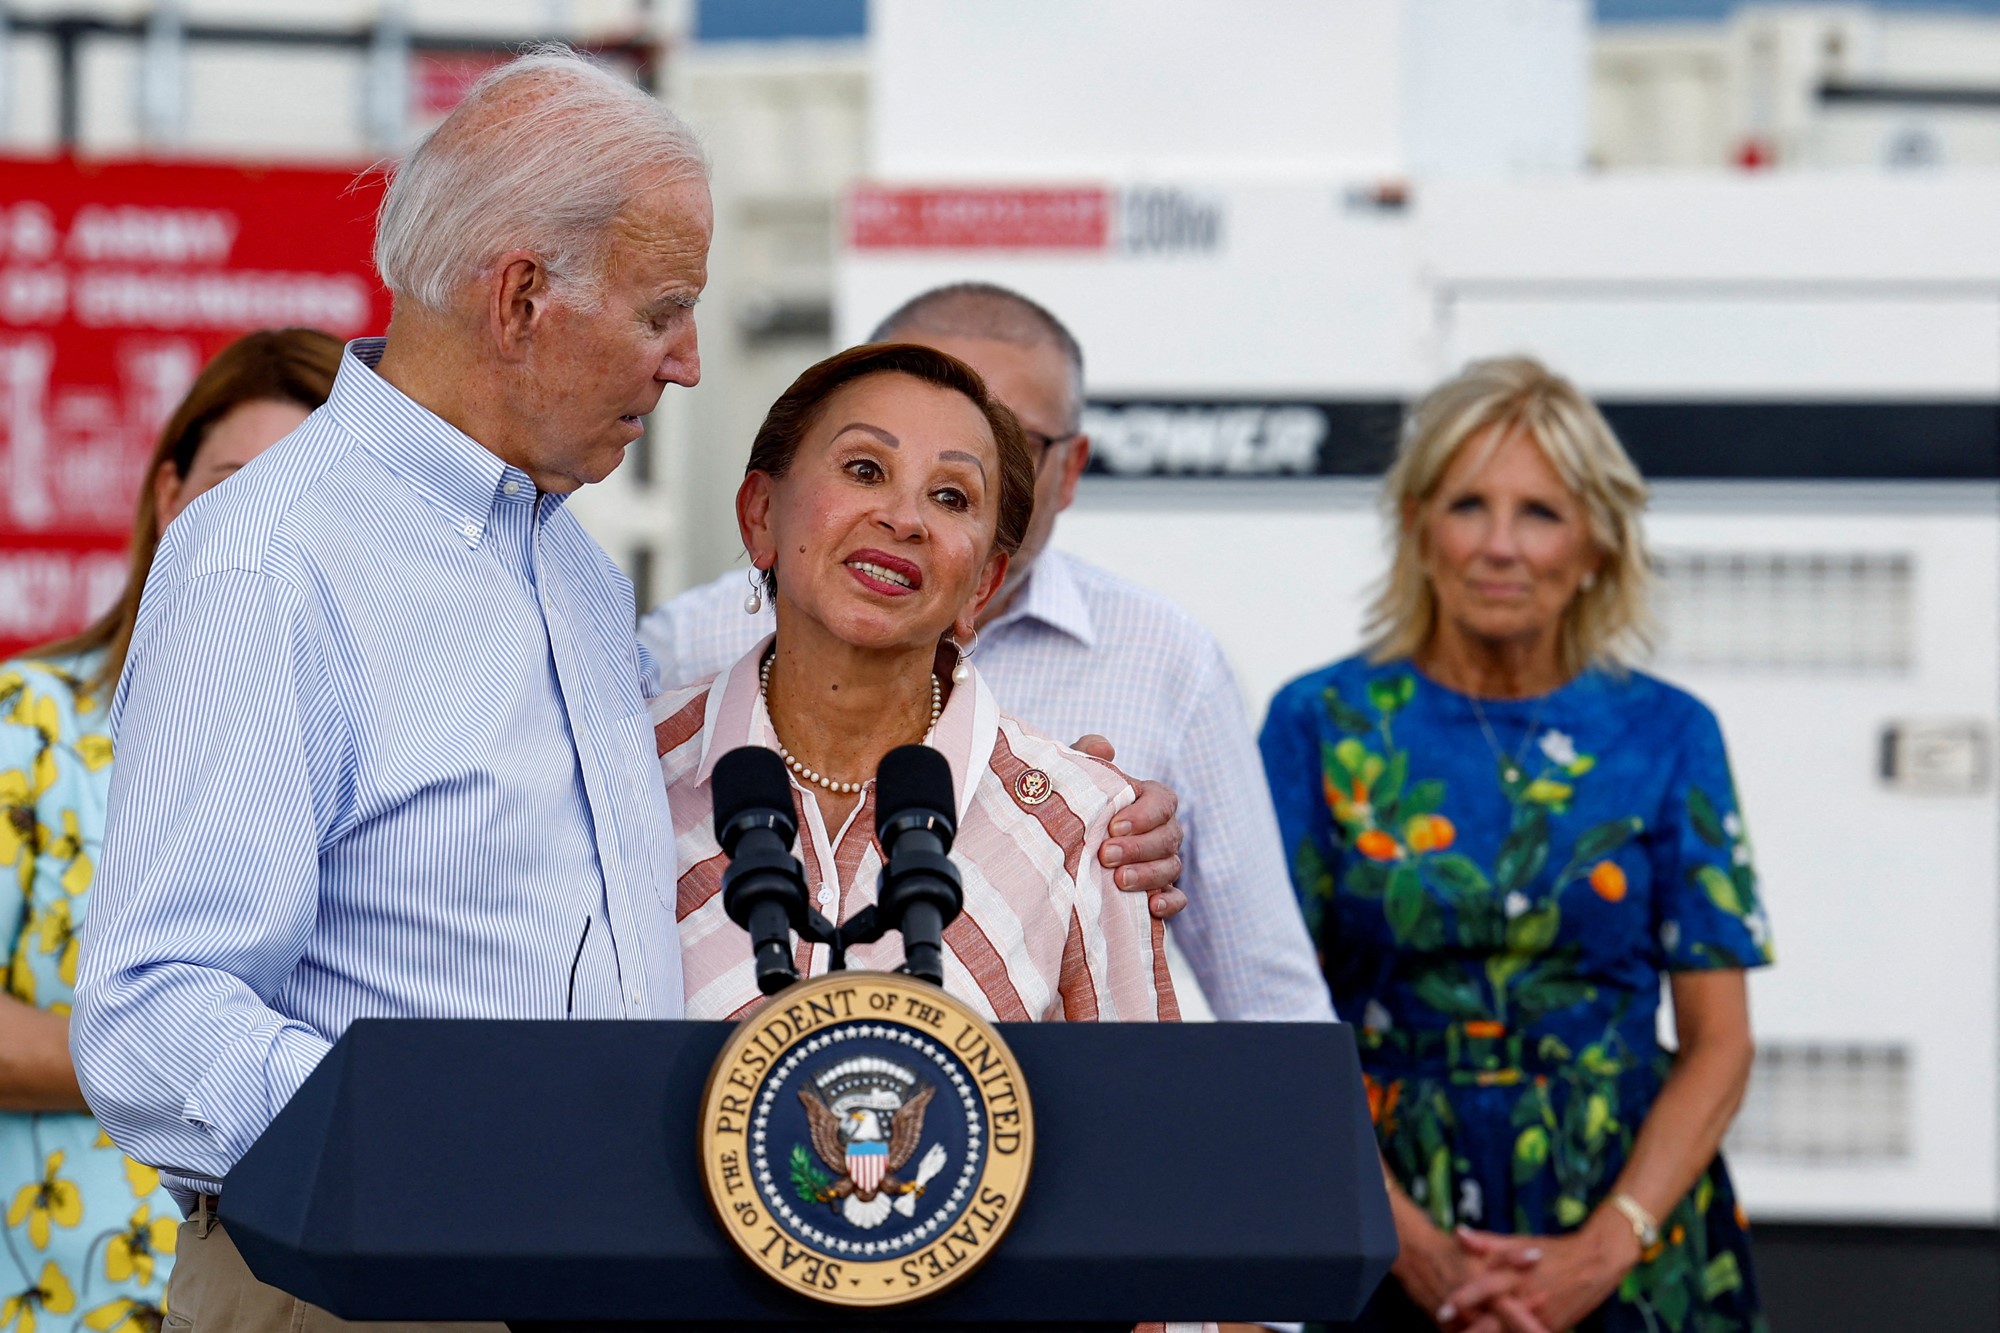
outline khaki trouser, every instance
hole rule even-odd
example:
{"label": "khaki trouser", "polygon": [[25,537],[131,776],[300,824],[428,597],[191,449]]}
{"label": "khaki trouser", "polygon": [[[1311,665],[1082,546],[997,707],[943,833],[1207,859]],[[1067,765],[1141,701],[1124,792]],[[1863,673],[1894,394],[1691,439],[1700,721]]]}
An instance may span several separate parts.
{"label": "khaki trouser", "polygon": [[174,1267],[168,1284],[166,1330],[211,1333],[507,1333],[503,1324],[380,1322],[349,1322],[254,1278],[223,1225],[212,1213],[198,1208],[196,1215],[181,1223],[177,1233]]}

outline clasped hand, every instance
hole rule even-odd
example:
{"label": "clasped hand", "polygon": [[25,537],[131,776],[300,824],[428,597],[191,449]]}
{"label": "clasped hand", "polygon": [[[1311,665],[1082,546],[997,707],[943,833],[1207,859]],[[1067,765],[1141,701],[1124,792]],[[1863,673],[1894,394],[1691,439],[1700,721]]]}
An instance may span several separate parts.
{"label": "clasped hand", "polygon": [[1579,1231],[1560,1236],[1505,1236],[1461,1226],[1450,1237],[1438,1232],[1439,1245],[1424,1268],[1426,1281],[1404,1280],[1409,1293],[1448,1333],[1561,1333],[1602,1305],[1641,1257],[1636,1236],[1613,1220],[1595,1214]]}

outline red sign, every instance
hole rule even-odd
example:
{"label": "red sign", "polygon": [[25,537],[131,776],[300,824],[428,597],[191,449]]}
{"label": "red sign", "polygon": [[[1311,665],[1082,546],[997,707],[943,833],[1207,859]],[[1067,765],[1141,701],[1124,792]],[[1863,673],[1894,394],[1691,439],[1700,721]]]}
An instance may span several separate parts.
{"label": "red sign", "polygon": [[441,119],[459,104],[479,79],[508,60],[504,55],[459,54],[455,55],[427,55],[414,60],[411,65],[411,109],[420,121],[428,123]]}
{"label": "red sign", "polygon": [[1105,250],[1112,240],[1113,192],[1103,188],[961,188],[895,189],[865,186],[855,189],[848,198],[849,245],[856,249],[978,249]]}
{"label": "red sign", "polygon": [[370,247],[382,180],[340,170],[258,169],[219,165],[0,159],[0,657],[81,628],[113,601],[123,585],[127,539],[143,471],[162,425],[207,359],[240,333],[262,327],[312,326],[346,339],[384,329],[389,301],[372,270]]}

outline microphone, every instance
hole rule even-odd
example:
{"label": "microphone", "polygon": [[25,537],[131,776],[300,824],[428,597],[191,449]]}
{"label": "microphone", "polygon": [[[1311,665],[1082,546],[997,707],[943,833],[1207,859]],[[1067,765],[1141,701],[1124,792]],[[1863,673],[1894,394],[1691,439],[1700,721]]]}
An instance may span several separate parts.
{"label": "microphone", "polygon": [[723,877],[724,910],[730,919],[750,933],[759,991],[773,995],[799,979],[791,949],[791,931],[806,928],[808,907],[805,879],[800,862],[789,853],[798,833],[792,795],[784,764],[774,752],[752,745],[730,751],[717,762],[712,777],[714,833],[730,863]]}
{"label": "microphone", "polygon": [[929,746],[912,744],[889,751],[878,767],[876,829],[885,856],[876,905],[885,928],[901,929],[906,959],[903,971],[937,985],[942,985],[942,930],[959,914],[964,897],[959,871],[948,857],[955,835],[955,805],[951,770],[945,758]]}

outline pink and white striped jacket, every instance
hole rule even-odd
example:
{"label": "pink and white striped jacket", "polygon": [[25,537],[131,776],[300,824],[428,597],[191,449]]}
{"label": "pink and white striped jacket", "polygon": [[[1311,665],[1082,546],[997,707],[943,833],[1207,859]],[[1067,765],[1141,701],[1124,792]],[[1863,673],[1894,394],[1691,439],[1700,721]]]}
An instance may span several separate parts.
{"label": "pink and white striped jacket", "polygon": [[[1180,1017],[1165,956],[1163,924],[1149,915],[1144,894],[1119,891],[1097,858],[1112,816],[1136,797],[1130,782],[1112,766],[1075,752],[1002,715],[978,673],[955,690],[932,739],[953,770],[959,827],[952,855],[964,879],[964,912],[945,930],[945,989],[995,1020],[1172,1021]],[[712,832],[711,772],[720,756],[741,745],[777,746],[757,682],[762,644],[717,678],[658,696],[650,708],[673,818],[679,873],[677,906],[688,1018],[736,1018],[759,1004],[747,934],[726,917],[719,888],[726,863]],[[801,832],[797,851],[819,911],[839,923],[874,901],[882,854],[874,836],[874,786],[841,828],[828,830],[810,793],[793,779]],[[901,964],[901,940],[893,936],[850,951],[850,967],[887,970]],[[795,955],[802,977],[828,971],[828,948],[799,943]]]}

